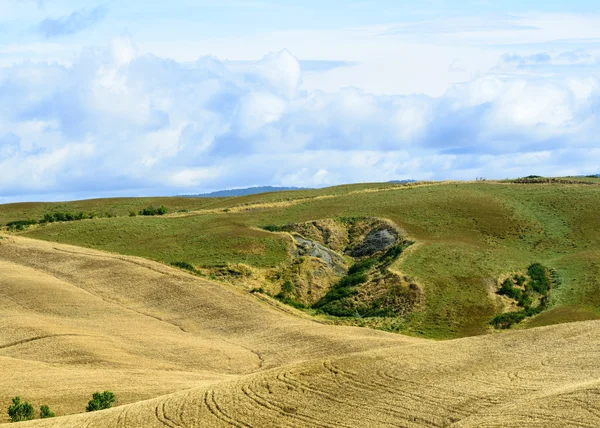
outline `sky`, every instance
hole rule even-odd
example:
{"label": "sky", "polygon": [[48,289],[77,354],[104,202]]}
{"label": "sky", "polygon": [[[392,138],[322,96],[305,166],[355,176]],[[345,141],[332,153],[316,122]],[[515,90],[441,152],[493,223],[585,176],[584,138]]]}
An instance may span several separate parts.
{"label": "sky", "polygon": [[254,0],[89,1],[85,0],[0,0],[0,202],[67,200],[100,197],[194,194],[223,189],[265,185],[319,187],[348,183],[397,180],[498,179],[534,174],[550,176],[600,174],[600,3],[596,0],[460,0],[290,1]]}

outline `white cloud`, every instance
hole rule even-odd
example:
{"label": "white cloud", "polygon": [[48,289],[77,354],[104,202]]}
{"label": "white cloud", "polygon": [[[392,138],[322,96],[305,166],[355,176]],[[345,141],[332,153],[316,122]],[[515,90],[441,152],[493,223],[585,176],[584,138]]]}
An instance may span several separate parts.
{"label": "white cloud", "polygon": [[299,61],[289,51],[267,54],[262,60],[231,64],[207,57],[188,64],[142,54],[128,38],[118,38],[106,49],[87,49],[69,65],[28,62],[0,68],[0,193],[4,200],[80,195],[137,194],[182,194],[222,188],[269,184],[278,185],[319,186],[350,182],[413,178],[427,179],[517,176],[526,174],[591,173],[598,166],[600,81],[595,75],[526,75],[498,70],[453,87],[437,97],[410,95],[377,95],[361,89],[347,87],[325,93],[302,86],[303,76]]}

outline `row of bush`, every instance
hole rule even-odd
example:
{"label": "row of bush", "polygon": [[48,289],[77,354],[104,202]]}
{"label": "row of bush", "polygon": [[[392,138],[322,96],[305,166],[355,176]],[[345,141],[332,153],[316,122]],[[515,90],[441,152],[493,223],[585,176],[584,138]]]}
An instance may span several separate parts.
{"label": "row of bush", "polygon": [[161,205],[161,206],[157,208],[155,207],[150,206],[138,211],[139,212],[131,211],[130,212],[129,216],[134,216],[138,215],[145,216],[160,216],[164,215],[168,213],[168,209],[164,206]]}
{"label": "row of bush", "polygon": [[41,220],[36,220],[33,219],[12,221],[6,224],[7,228],[12,231],[16,230],[19,231],[23,230],[32,225],[43,224],[58,222],[64,222],[77,221],[86,219],[103,218],[109,218],[116,217],[116,215],[110,212],[95,213],[95,212],[86,213],[79,211],[81,212],[60,212],[46,213]]}
{"label": "row of bush", "polygon": [[[34,419],[34,407],[28,402],[22,402],[20,396],[18,396],[12,399],[12,403],[8,409],[8,413],[11,422],[20,422]],[[114,393],[110,391],[105,391],[101,393],[97,392],[93,393],[92,398],[88,403],[86,410],[88,412],[107,409],[112,407],[116,400],[116,397]],[[42,419],[55,417],[55,413],[50,410],[49,406],[41,404],[39,412],[39,418]]]}
{"label": "row of bush", "polygon": [[[64,222],[77,221],[86,219],[103,218],[109,218],[116,217],[116,215],[108,211],[97,213],[93,212],[87,213],[81,211],[77,212],[60,212],[46,213],[41,220],[36,220],[32,219],[11,221],[5,225],[11,231],[21,231],[32,225],[43,224],[58,222]],[[157,216],[168,214],[168,210],[165,206],[155,207],[150,206],[138,211],[131,211],[130,216],[142,215],[143,216]]]}
{"label": "row of bush", "polygon": [[547,308],[547,298],[543,297],[541,300],[539,305],[534,307],[530,307],[517,311],[500,314],[494,317],[491,323],[495,328],[500,329],[507,329],[529,317],[535,316],[543,311]]}
{"label": "row of bush", "polygon": [[526,177],[509,180],[510,182],[518,184],[573,184],[592,185],[596,185],[596,183],[592,181],[584,180],[573,178],[549,178],[538,176],[528,176]]}
{"label": "row of bush", "polygon": [[[11,422],[18,422],[30,420],[34,419],[34,408],[30,403],[26,402],[22,402],[19,396],[12,398],[12,403],[8,409],[8,414]],[[39,412],[39,418],[42,419],[48,418],[55,417],[55,415],[50,409],[47,405],[41,405]]]}

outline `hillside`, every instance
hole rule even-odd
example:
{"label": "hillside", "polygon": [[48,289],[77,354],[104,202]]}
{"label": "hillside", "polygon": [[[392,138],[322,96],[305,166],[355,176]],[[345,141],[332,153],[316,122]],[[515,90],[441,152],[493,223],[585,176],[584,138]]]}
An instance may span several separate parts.
{"label": "hillside", "polygon": [[7,408],[11,397],[18,394],[29,400],[48,404],[60,414],[81,412],[94,389],[112,389],[118,392],[120,405],[284,365],[414,341],[403,337],[370,330],[347,327],[334,329],[276,309],[259,299],[159,264],[141,259],[107,254],[85,249],[18,238],[5,238],[0,241],[0,327],[0,353],[2,384],[0,391],[0,408]]}
{"label": "hillside", "polygon": [[16,237],[5,237],[0,243],[0,312],[1,407],[7,407],[10,398],[17,394],[32,402],[49,404],[60,415],[81,412],[93,390],[113,389],[119,398],[118,407],[105,411],[26,423],[22,426],[51,427],[331,426],[485,427],[554,426],[594,427],[600,423],[600,369],[595,359],[600,349],[600,320],[438,342],[353,327],[322,325],[293,310],[267,304],[267,300],[143,259]]}
{"label": "hillside", "polygon": [[[279,192],[218,200],[194,199],[127,200],[106,202],[119,216],[33,226],[16,233],[38,239],[70,244],[141,257],[190,268],[206,278],[216,279],[247,292],[253,291],[272,301],[270,295],[297,307],[306,306],[306,313],[325,322],[367,326],[429,338],[452,338],[488,333],[492,328],[489,323],[501,313],[525,311],[529,303],[499,295],[501,283],[508,277],[526,276],[528,267],[539,263],[552,281],[546,294],[531,294],[528,298],[533,305],[527,316],[511,326],[517,328],[599,318],[598,277],[600,270],[600,181],[590,178],[582,181],[567,178],[529,183],[493,182],[453,183],[380,183],[341,186],[324,189]],[[376,262],[361,273],[367,275],[333,293],[352,265],[370,258],[383,258],[383,252],[354,258],[349,251],[370,233],[365,229],[350,236],[352,224],[362,224],[365,218],[389,222],[399,239],[412,242],[409,248],[400,248],[391,263]],[[342,259],[342,271],[334,272],[323,264],[322,254],[299,254],[298,240],[294,236],[322,246]],[[128,216],[129,207],[160,203],[170,209],[167,215],[154,217]],[[0,206],[0,217],[7,221],[22,218],[25,214],[14,205]],[[326,234],[339,237],[344,245],[326,241],[325,235],[309,231],[306,225],[312,222],[319,227],[327,223]],[[329,293],[337,310],[323,311],[316,299]],[[78,209],[91,202],[62,203],[60,210]],[[54,207],[35,205],[37,216]]]}

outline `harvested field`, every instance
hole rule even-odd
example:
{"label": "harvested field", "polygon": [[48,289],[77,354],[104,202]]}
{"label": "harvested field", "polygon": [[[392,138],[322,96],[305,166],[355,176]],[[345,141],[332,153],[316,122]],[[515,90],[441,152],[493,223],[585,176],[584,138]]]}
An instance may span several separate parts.
{"label": "harvested field", "polygon": [[439,342],[350,327],[321,325],[286,307],[284,311],[248,294],[142,259],[17,237],[0,240],[0,376],[0,406],[4,409],[15,394],[37,406],[47,403],[59,416],[82,412],[93,391],[108,389],[117,393],[118,406],[110,410],[23,423],[27,427],[201,427],[222,426],[354,427],[393,426],[418,427],[562,427],[566,426],[595,427],[600,425],[600,321],[588,321]]}

